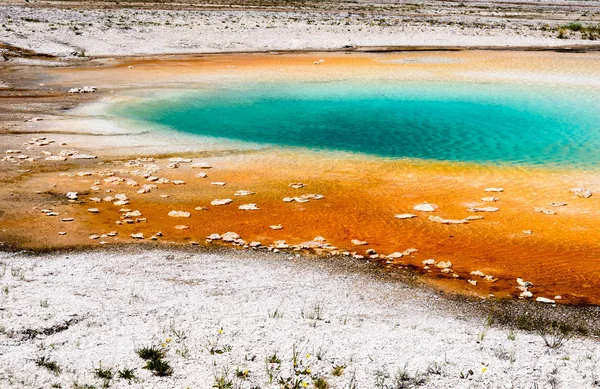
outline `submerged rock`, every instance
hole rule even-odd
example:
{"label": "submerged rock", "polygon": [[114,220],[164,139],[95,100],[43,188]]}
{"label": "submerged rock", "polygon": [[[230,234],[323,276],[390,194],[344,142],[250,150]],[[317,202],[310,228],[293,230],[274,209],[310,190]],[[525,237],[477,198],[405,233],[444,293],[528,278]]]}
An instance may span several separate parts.
{"label": "submerged rock", "polygon": [[191,214],[190,212],[171,210],[168,214],[168,216],[173,217],[181,217],[188,218],[192,215]]}
{"label": "submerged rock", "polygon": [[232,202],[233,200],[229,198],[225,198],[227,199],[216,199],[212,201],[211,200],[211,205],[215,206],[226,205]]}
{"label": "submerged rock", "polygon": [[357,240],[358,239],[354,239],[350,241],[352,242],[351,243],[355,245],[367,245],[368,243],[367,241]]}
{"label": "submerged rock", "polygon": [[414,210],[422,212],[432,212],[436,211],[439,207],[437,205],[433,204],[426,203],[422,203],[413,207]]}
{"label": "submerged rock", "polygon": [[483,191],[488,192],[503,192],[504,190],[503,188],[489,187],[491,188],[487,188]]}
{"label": "submerged rock", "polygon": [[489,207],[469,207],[467,210],[470,212],[496,212],[500,209],[496,207],[487,206]]}
{"label": "submerged rock", "polygon": [[401,214],[397,214],[393,217],[400,219],[408,219],[417,217],[417,215],[409,213],[405,213]]}
{"label": "submerged rock", "polygon": [[591,190],[579,187],[577,188],[573,188],[569,191],[578,197],[583,198],[587,198],[591,197],[593,193],[592,192]]}
{"label": "submerged rock", "polygon": [[248,203],[250,204],[244,204],[239,206],[238,208],[241,210],[248,210],[250,211],[255,210],[259,210],[261,209],[257,207],[256,204],[252,203]]}
{"label": "submerged rock", "polygon": [[444,219],[438,216],[436,216],[430,215],[428,219],[429,220],[433,222],[444,224],[467,224],[468,222],[467,220],[463,219],[458,220],[454,219]]}
{"label": "submerged rock", "polygon": [[239,190],[235,192],[234,196],[246,196],[255,194],[256,193],[248,190]]}

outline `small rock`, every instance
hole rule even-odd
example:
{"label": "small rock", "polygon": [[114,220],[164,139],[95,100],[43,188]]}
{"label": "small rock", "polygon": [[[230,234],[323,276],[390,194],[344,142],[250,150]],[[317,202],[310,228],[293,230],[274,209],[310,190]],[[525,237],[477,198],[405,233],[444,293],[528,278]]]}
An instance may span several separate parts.
{"label": "small rock", "polygon": [[255,241],[251,241],[253,242],[250,242],[249,246],[253,248],[260,247],[262,245],[261,242]]}
{"label": "small rock", "polygon": [[183,225],[177,225],[176,224],[175,229],[180,230],[185,230],[189,229],[189,226]]}
{"label": "small rock", "polygon": [[239,190],[233,195],[236,196],[245,196],[255,194],[254,192],[247,190]]}
{"label": "small rock", "polygon": [[68,192],[66,195],[67,198],[71,200],[77,200],[78,198],[78,192]]}
{"label": "small rock", "polygon": [[240,237],[237,233],[233,232],[226,232],[226,233],[222,235],[222,240],[226,242],[232,242],[237,239],[240,239]]}
{"label": "small rock", "polygon": [[193,208],[197,211],[201,211],[208,210],[208,207],[202,206],[197,207]]}
{"label": "small rock", "polygon": [[225,199],[216,199],[212,201],[211,200],[211,205],[216,206],[225,205],[230,204],[233,200],[229,198]]}
{"label": "small rock", "polygon": [[199,163],[195,163],[189,166],[192,168],[195,168],[208,169],[212,168],[212,165],[209,164],[204,162],[197,162]]}
{"label": "small rock", "polygon": [[477,281],[475,280],[467,280],[468,283],[474,286],[478,285],[477,284]]}
{"label": "small rock", "polygon": [[71,218],[62,218],[61,221],[64,222],[71,222],[75,219]]}
{"label": "small rock", "polygon": [[295,189],[299,189],[304,187],[307,186],[303,183],[290,183],[288,186]]}
{"label": "small rock", "polygon": [[537,297],[536,300],[538,302],[549,304],[555,304],[556,302],[557,301],[548,298],[542,297]]}
{"label": "small rock", "polygon": [[184,185],[185,183],[185,181],[181,180],[174,180],[171,182],[175,185]]}
{"label": "small rock", "polygon": [[133,233],[129,236],[131,236],[131,238],[136,239],[144,239],[144,236],[142,232],[138,232],[140,233]]}
{"label": "small rock", "polygon": [[57,233],[62,236],[63,236],[67,234],[67,232],[61,231]]}
{"label": "small rock", "polygon": [[570,192],[574,194],[576,196],[582,198],[587,198],[591,197],[593,193],[592,192],[591,190],[582,188],[578,187],[580,188],[574,188],[570,189]]}
{"label": "small rock", "polygon": [[283,229],[283,226],[280,224],[276,225],[272,225],[268,227],[272,229],[275,230],[279,230]]}
{"label": "small rock", "polygon": [[173,217],[179,217],[188,218],[192,215],[191,214],[190,212],[171,210],[168,214],[168,216]]}
{"label": "small rock", "polygon": [[427,266],[436,264],[434,259],[428,259],[421,262],[423,263],[423,264]]}
{"label": "small rock", "polygon": [[95,240],[100,238],[100,236],[95,234],[91,235],[90,234],[89,239]]}
{"label": "small rock", "polygon": [[532,234],[532,230],[523,230],[522,232],[525,234],[531,235]]}
{"label": "small rock", "polygon": [[548,215],[556,215],[556,213],[555,211],[542,208],[538,208],[536,207],[534,212],[541,213]]}
{"label": "small rock", "polygon": [[363,241],[355,239],[354,239],[350,241],[352,242],[351,243],[355,245],[367,245],[368,243],[367,241]]}
{"label": "small rock", "polygon": [[496,207],[487,206],[489,207],[469,207],[467,210],[470,212],[496,212],[500,209]]}
{"label": "small rock", "polygon": [[474,270],[476,271],[471,271],[470,274],[473,275],[483,277],[485,277],[485,274],[479,270]]}
{"label": "small rock", "polygon": [[209,176],[206,173],[200,172],[194,175],[196,176],[194,177],[199,178],[206,178]]}
{"label": "small rock", "polygon": [[414,210],[422,212],[432,212],[436,211],[439,207],[437,205],[433,204],[426,203],[422,203],[413,207]]}
{"label": "small rock", "polygon": [[484,197],[480,199],[484,202],[496,202],[500,200],[499,198],[495,197]]}
{"label": "small rock", "polygon": [[434,265],[438,268],[450,268],[452,267],[452,263],[450,261],[444,262],[446,261],[441,261]]}
{"label": "small rock", "polygon": [[393,217],[400,219],[407,219],[414,218],[418,215],[408,213],[405,213],[401,214],[397,214]]}
{"label": "small rock", "polygon": [[248,210],[250,211],[255,210],[259,210],[261,209],[257,207],[256,204],[252,203],[248,204],[244,204],[239,206],[238,208],[241,210]]}
{"label": "small rock", "polygon": [[503,192],[504,190],[505,189],[501,188],[489,187],[491,188],[487,188],[483,191],[488,192]]}
{"label": "small rock", "polygon": [[100,212],[98,208],[90,208],[86,211],[89,213],[91,213],[96,214]]}
{"label": "small rock", "polygon": [[463,219],[458,220],[454,219],[444,219],[438,216],[429,215],[428,220],[434,222],[435,222],[443,224],[467,224],[468,222],[467,220]]}
{"label": "small rock", "polygon": [[220,186],[224,186],[227,184],[224,182],[212,182],[209,184],[213,185]]}
{"label": "small rock", "polygon": [[221,235],[217,233],[214,233],[206,237],[206,239],[211,240],[220,240],[222,239]]}
{"label": "small rock", "polygon": [[568,204],[565,202],[553,202],[549,203],[550,206],[555,207],[560,207],[565,206]]}

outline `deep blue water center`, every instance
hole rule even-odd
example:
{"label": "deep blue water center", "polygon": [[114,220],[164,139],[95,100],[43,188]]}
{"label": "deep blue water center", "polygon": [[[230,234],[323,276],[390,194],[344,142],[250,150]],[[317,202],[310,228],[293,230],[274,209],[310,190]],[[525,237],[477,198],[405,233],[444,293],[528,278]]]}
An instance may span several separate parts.
{"label": "deep blue water center", "polygon": [[258,83],[206,89],[159,98],[143,99],[139,102],[115,109],[115,113],[130,118],[162,125],[171,129],[200,135],[274,145],[302,147],[321,150],[339,150],[388,157],[487,163],[562,165],[580,167],[596,167],[600,165],[600,92],[596,89],[498,84],[428,82],[348,82],[279,83]]}

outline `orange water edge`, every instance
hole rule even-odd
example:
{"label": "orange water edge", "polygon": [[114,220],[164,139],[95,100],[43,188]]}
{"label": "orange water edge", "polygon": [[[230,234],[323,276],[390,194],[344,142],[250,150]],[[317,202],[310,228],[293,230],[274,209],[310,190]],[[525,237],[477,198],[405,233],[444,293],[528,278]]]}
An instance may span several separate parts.
{"label": "orange water edge", "polygon": [[[209,178],[194,178],[198,171],[183,163],[179,169],[161,169],[158,176],[186,181],[185,185],[164,184],[147,194],[137,194],[138,187],[102,183],[100,192],[89,191],[91,185],[102,176],[68,177],[47,173],[34,176],[21,191],[31,197],[31,190],[55,193],[60,200],[67,190],[80,192],[80,204],[48,199],[48,195],[39,195],[39,206],[34,209],[26,202],[3,215],[3,228],[19,238],[23,246],[41,248],[96,244],[101,240],[111,243],[131,242],[130,233],[141,232],[148,237],[160,230],[164,235],[160,241],[184,243],[194,241],[204,244],[204,238],[212,233],[237,232],[247,241],[258,240],[265,246],[281,239],[294,245],[321,236],[341,250],[363,253],[370,248],[383,255],[416,247],[418,252],[393,261],[392,268],[410,265],[423,269],[422,260],[432,258],[438,261],[451,261],[459,279],[443,274],[436,267],[425,273],[424,280],[448,291],[484,296],[492,293],[498,297],[518,296],[516,277],[533,282],[533,295],[553,298],[560,294],[564,303],[600,303],[600,196],[585,199],[574,197],[568,189],[587,183],[599,185],[596,173],[412,161],[399,161],[362,157],[341,157],[302,151],[265,150],[254,154],[206,158],[214,167],[205,171]],[[479,213],[485,218],[462,225],[442,225],[428,220],[429,213],[413,211],[413,207],[423,202],[434,203],[440,207],[433,215],[451,219],[460,219],[473,215],[466,207],[494,205],[501,209],[494,213]],[[141,211],[147,222],[127,225],[114,224],[120,218],[119,207],[107,202],[92,203],[88,197],[101,197],[115,193],[125,193],[130,199],[129,209]],[[307,193],[322,193],[326,198],[308,203],[285,203],[281,199]],[[191,218],[174,218],[167,215],[170,210],[191,211]],[[499,281],[489,282],[468,273],[475,270],[492,275]],[[120,235],[92,241],[87,237],[91,234],[104,234],[114,230]],[[233,204],[212,207],[209,202],[218,198],[233,198]],[[39,207],[49,207],[62,214],[57,217],[43,216]],[[255,202],[260,211],[240,211],[237,206]],[[416,213],[417,218],[405,220],[393,218],[397,213]],[[254,195],[235,198],[234,193],[242,189],[254,191]],[[557,215],[546,215],[535,211],[537,207],[555,210]],[[492,204],[482,202],[481,198],[494,195],[501,200]],[[483,190],[488,187],[503,187],[503,193],[488,193]],[[307,186],[301,189],[289,188],[290,182],[304,182]],[[356,246],[351,243],[352,238],[367,241],[368,245]],[[566,201],[568,206],[552,208],[548,203]],[[126,174],[116,175],[145,183],[144,179]],[[61,222],[60,217],[75,217],[72,223]],[[214,180],[227,182],[223,187],[211,185]],[[101,168],[124,168],[121,162]],[[282,224],[282,230],[271,230],[269,225]],[[89,214],[87,208],[100,209],[100,214]],[[187,230],[176,230],[175,225],[190,226]],[[467,279],[478,280],[476,287],[467,283]],[[198,206],[207,206],[209,210],[195,211]],[[159,165],[164,168],[169,162],[160,160]],[[66,231],[68,235],[58,236],[57,231]]]}

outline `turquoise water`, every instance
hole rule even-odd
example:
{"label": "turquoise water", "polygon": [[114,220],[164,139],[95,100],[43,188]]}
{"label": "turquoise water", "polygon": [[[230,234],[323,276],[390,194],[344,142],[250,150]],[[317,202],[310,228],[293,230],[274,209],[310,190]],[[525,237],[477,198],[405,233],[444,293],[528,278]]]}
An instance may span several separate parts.
{"label": "turquoise water", "polygon": [[337,150],[396,158],[412,158],[483,163],[501,163],[535,165],[562,165],[582,167],[598,167],[600,160],[600,92],[596,89],[493,84],[390,81],[386,82],[260,83],[175,94],[166,98],[146,99],[114,110],[117,115],[166,126],[173,130],[208,136],[274,145],[301,147],[320,150]]}

